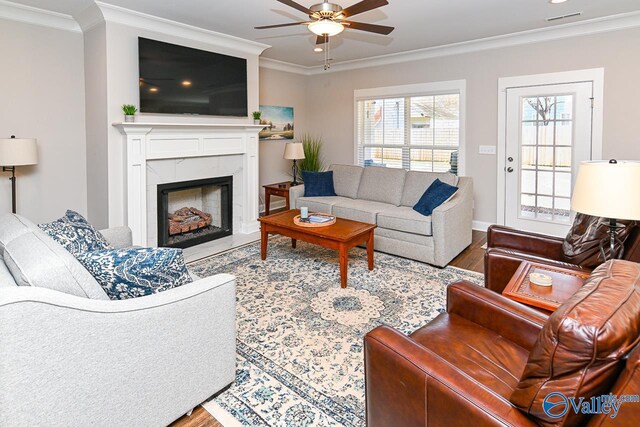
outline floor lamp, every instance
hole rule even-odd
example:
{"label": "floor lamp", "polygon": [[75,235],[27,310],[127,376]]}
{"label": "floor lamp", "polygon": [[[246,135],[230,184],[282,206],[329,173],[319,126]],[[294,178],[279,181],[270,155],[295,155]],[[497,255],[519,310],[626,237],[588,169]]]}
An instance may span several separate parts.
{"label": "floor lamp", "polygon": [[13,134],[9,139],[0,139],[0,164],[3,172],[12,172],[10,177],[12,192],[12,213],[16,214],[16,167],[37,164],[38,160],[36,139],[28,139],[16,138]]}
{"label": "floor lamp", "polygon": [[[635,189],[640,180],[640,161],[624,161],[610,160],[608,161],[587,161],[580,164],[571,202],[572,210],[585,214],[609,219],[609,237],[610,259],[622,257],[624,248],[617,235],[617,231],[625,226],[616,223],[618,219],[631,220],[640,220],[640,193]],[[606,261],[604,242],[600,242],[600,250],[604,260]],[[617,242],[621,248],[620,253],[616,254],[615,247]]]}

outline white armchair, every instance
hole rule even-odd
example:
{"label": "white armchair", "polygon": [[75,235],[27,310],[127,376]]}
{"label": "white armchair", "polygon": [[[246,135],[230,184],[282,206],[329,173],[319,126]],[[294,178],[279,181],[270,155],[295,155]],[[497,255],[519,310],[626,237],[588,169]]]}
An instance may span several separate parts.
{"label": "white armchair", "polygon": [[[150,426],[167,425],[233,382],[235,377],[235,277],[225,274],[220,274],[154,295],[119,301],[87,299],[48,289],[28,286],[7,286],[0,289],[0,425],[97,426]],[[126,236],[127,228],[114,233],[104,232],[108,239],[120,247],[130,243]]]}

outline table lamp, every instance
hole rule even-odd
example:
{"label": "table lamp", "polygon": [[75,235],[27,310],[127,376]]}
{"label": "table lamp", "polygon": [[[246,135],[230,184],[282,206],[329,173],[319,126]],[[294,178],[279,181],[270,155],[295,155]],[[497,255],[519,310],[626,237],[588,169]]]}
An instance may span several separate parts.
{"label": "table lamp", "polygon": [[304,159],[305,157],[303,144],[299,142],[292,142],[290,143],[286,143],[285,150],[283,158],[289,160],[293,160],[293,165],[292,170],[293,180],[291,185],[294,186],[298,185],[297,179],[298,173],[297,160]]}
{"label": "table lamp", "polygon": [[36,139],[28,139],[16,138],[13,134],[9,139],[0,139],[0,164],[3,172],[12,172],[10,179],[12,188],[12,213],[16,214],[16,166],[36,165],[38,161]]}
{"label": "table lamp", "polygon": [[[611,259],[616,258],[615,247],[617,241],[620,245],[621,249],[617,257],[622,257],[624,249],[622,243],[617,236],[617,230],[625,226],[617,224],[617,219],[632,220],[640,220],[640,194],[635,187],[640,181],[640,161],[624,161],[610,160],[608,161],[587,161],[580,164],[571,202],[572,210],[585,214],[609,219],[609,235],[610,255]],[[601,241],[600,248],[604,261],[606,258],[603,243]]]}

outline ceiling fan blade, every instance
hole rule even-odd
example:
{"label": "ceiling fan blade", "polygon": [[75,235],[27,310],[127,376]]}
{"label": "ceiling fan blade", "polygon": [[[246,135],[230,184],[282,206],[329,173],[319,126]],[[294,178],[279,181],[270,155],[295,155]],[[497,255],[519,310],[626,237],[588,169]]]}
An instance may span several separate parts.
{"label": "ceiling fan blade", "polygon": [[279,2],[288,6],[296,9],[308,15],[312,13],[313,12],[309,9],[291,0],[276,0]]}
{"label": "ceiling fan blade", "polygon": [[308,22],[295,22],[293,23],[279,24],[263,26],[253,27],[256,29],[266,29],[284,27],[300,25],[306,25],[310,23]]}
{"label": "ceiling fan blade", "polygon": [[395,28],[393,27],[373,24],[357,22],[349,21],[342,21],[342,23],[346,24],[348,28],[369,32],[386,35],[390,34]]}
{"label": "ceiling fan blade", "polygon": [[328,37],[327,35],[319,35],[316,40],[316,45],[324,44],[327,41]]}
{"label": "ceiling fan blade", "polygon": [[364,0],[344,9],[341,13],[345,18],[349,17],[374,9],[384,6],[388,4],[388,0]]}

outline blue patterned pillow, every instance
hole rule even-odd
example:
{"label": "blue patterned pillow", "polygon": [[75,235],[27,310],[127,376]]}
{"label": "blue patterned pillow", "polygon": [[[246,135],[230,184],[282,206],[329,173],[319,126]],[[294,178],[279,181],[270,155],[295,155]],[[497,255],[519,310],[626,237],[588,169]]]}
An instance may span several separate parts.
{"label": "blue patterned pillow", "polygon": [[102,234],[97,231],[83,216],[76,212],[68,209],[63,217],[50,223],[40,224],[37,226],[48,234],[54,240],[65,248],[69,252],[75,256],[85,252],[100,250],[111,249],[111,247]]}
{"label": "blue patterned pillow", "polygon": [[90,272],[112,300],[120,300],[153,294],[192,282],[184,261],[182,250],[173,248],[126,248],[128,249],[103,250],[79,254],[76,259]]}

